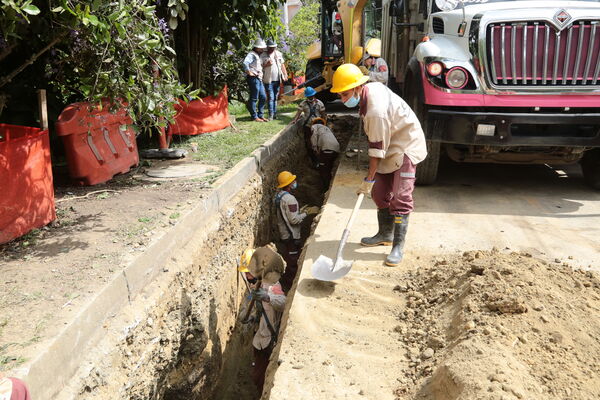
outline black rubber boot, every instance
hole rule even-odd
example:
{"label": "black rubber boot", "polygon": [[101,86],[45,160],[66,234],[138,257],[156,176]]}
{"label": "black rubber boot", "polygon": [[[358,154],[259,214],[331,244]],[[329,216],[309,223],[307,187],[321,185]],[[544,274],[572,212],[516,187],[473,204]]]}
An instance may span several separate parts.
{"label": "black rubber boot", "polygon": [[375,236],[371,237],[366,237],[361,239],[361,245],[369,247],[381,245],[391,245],[393,238],[393,232],[394,216],[389,214],[389,209],[385,208],[386,209],[378,209],[377,215],[379,228],[378,232]]}
{"label": "black rubber boot", "polygon": [[393,267],[398,266],[402,260],[403,256],[403,247],[405,242],[405,238],[407,231],[409,219],[409,214],[401,215],[395,216],[394,224],[393,245],[392,249],[385,262],[385,265]]}

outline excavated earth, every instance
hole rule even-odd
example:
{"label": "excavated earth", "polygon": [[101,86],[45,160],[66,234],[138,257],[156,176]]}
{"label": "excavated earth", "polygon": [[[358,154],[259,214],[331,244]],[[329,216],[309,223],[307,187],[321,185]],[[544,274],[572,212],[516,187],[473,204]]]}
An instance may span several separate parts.
{"label": "excavated earth", "polygon": [[497,251],[469,251],[460,256],[440,257],[412,271],[407,271],[394,289],[403,305],[395,331],[409,365],[398,378],[397,399],[434,399],[439,400],[472,399],[498,400],[519,399],[600,399],[600,276],[596,273],[573,268],[565,264],[550,263],[534,258],[528,253],[501,253]]}
{"label": "excavated earth", "polygon": [[403,262],[394,269],[382,265],[389,247],[361,247],[360,238],[377,232],[376,209],[372,201],[365,198],[351,231],[342,258],[355,261],[349,274],[334,282],[320,282],[311,276],[311,266],[320,255],[334,257],[340,236],[356,200],[355,192],[367,169],[365,137],[352,137],[349,148],[363,149],[363,153],[348,152],[341,162],[319,222],[305,252],[304,262],[291,303],[285,315],[285,332],[270,365],[263,399],[487,400],[591,400],[600,398],[600,195],[585,188],[578,166],[520,166],[443,164],[437,185],[415,189],[415,212],[411,214]]}

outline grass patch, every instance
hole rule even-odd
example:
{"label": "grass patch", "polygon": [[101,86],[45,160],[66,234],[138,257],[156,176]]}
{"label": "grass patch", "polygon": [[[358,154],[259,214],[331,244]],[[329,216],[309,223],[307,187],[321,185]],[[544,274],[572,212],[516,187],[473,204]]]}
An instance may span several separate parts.
{"label": "grass patch", "polygon": [[248,155],[266,141],[290,123],[297,109],[296,103],[278,107],[278,119],[266,123],[252,122],[244,103],[232,102],[229,107],[230,114],[236,116],[235,129],[230,127],[217,132],[184,138],[180,144],[189,149],[193,147],[197,148],[196,152],[190,151],[189,155],[195,160],[226,169],[233,167],[236,163]]}

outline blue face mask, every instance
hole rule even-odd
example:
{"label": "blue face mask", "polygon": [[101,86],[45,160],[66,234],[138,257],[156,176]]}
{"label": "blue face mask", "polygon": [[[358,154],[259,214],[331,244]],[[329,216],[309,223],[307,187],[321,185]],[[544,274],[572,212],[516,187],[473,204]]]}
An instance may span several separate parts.
{"label": "blue face mask", "polygon": [[344,103],[345,106],[349,108],[353,108],[357,106],[359,104],[360,100],[360,96],[357,97],[353,96],[345,102]]}
{"label": "blue face mask", "polygon": [[296,189],[298,185],[297,182],[293,182],[290,187],[291,187],[292,190],[295,190]]}

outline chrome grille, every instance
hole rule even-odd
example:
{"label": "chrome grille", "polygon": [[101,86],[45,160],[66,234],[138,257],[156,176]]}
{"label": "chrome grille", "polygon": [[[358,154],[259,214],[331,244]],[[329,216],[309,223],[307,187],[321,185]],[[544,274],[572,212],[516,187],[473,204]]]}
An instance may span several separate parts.
{"label": "chrome grille", "polygon": [[533,22],[514,22],[492,23],[487,26],[486,53],[488,69],[492,83],[497,86],[531,86],[535,85],[564,87],[600,84],[600,21],[576,21],[561,31],[545,21],[535,21]]}

